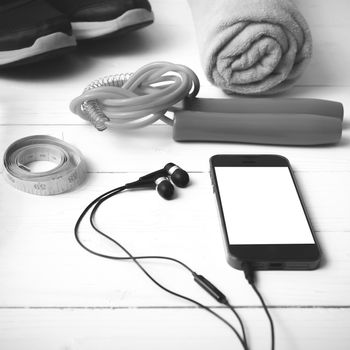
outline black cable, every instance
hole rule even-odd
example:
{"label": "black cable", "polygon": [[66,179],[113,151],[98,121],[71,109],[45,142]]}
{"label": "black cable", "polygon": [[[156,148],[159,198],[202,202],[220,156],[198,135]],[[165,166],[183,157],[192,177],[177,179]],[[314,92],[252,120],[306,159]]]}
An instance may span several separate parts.
{"label": "black cable", "polygon": [[275,336],[273,320],[262,296],[258,290],[255,284],[254,271],[251,266],[250,264],[245,262],[242,266],[245,276],[246,279],[253,289],[257,295],[260,300],[260,301],[267,316],[269,321],[271,333],[271,350],[275,350]]}
{"label": "black cable", "polygon": [[271,350],[274,350],[275,348],[275,341],[274,326],[272,318],[266,305],[263,298],[262,297],[255,284],[252,284],[251,286],[259,298],[261,302],[267,316],[269,320],[271,332]]}
{"label": "black cable", "polygon": [[[94,216],[97,210],[102,203],[113,196],[118,194],[126,189],[127,189],[125,185],[109,191],[101,195],[92,201],[83,211],[77,220],[74,229],[75,238],[81,247],[90,253],[100,257],[117,260],[133,260],[136,265],[142,270],[149,279],[159,287],[170,294],[195,304],[196,305],[212,314],[228,326],[235,334],[239,340],[244,350],[248,350],[248,348],[245,337],[245,333],[243,324],[238,314],[226,299],[226,304],[234,313],[238,319],[242,328],[243,339],[237,331],[228,321],[208,307],[193,299],[173,291],[165,287],[152,277],[149,272],[137,261],[141,259],[163,259],[175,262],[183,266],[194,275],[196,275],[194,271],[181,261],[170,257],[158,256],[134,256],[122,245],[120,243],[97,228],[94,222]],[[126,253],[128,257],[111,256],[93,251],[82,243],[79,236],[79,227],[81,222],[87,213],[95,204],[95,206],[90,215],[90,223],[95,231],[115,244]]]}
{"label": "black cable", "polygon": [[[90,215],[90,223],[94,230],[101,235],[120,247],[121,249],[129,255],[129,257],[114,257],[114,259],[123,260],[128,260],[133,259],[131,260],[146,259],[163,259],[173,261],[180,264],[184,267],[194,275],[197,275],[189,266],[182,262],[174,258],[162,256],[136,256],[138,257],[133,256],[118,242],[97,228],[94,221],[94,218],[97,211],[102,204],[104,202],[110,198],[118,193],[113,192],[107,194],[96,203],[93,208]],[[223,298],[225,299],[221,302],[225,305],[232,311],[238,320],[241,328],[243,337],[243,341],[247,349],[248,348],[245,330],[242,319],[232,305],[228,301],[226,297]]]}
{"label": "black cable", "polygon": [[244,325],[240,316],[233,306],[228,302],[224,304],[234,313],[234,314],[238,320],[240,324],[241,330],[242,330],[243,340],[246,345],[246,348],[249,349],[248,342],[247,344],[247,339],[245,331],[245,329]]}
{"label": "black cable", "polygon": [[[125,186],[120,187],[107,192],[98,197],[87,206],[81,214],[77,221],[74,229],[75,235],[76,240],[82,248],[95,255],[101,257],[116,260],[130,260],[130,257],[122,257],[112,256],[96,252],[90,249],[82,243],[78,235],[78,229],[82,220],[94,204],[98,204],[101,199],[106,196],[111,195],[108,198],[121,192],[125,190]],[[186,264],[174,258],[161,256],[134,256],[135,259],[160,259],[169,260],[177,263],[181,265],[192,273],[195,272],[186,265]],[[105,234],[101,234],[105,237],[115,243],[112,238]]]}
{"label": "black cable", "polygon": [[[90,216],[90,223],[94,230],[112,242],[120,247],[125,253],[124,247],[122,247],[119,243],[103,232],[100,231],[96,226],[94,222],[94,218],[97,211],[103,202],[115,195],[126,189],[125,185],[123,188],[121,191],[109,193],[107,191],[106,195],[99,199],[92,210]],[[169,260],[177,263],[181,265],[185,268],[192,274],[195,272],[187,265],[181,261],[171,257],[161,256],[131,256],[133,255],[126,253],[130,256],[126,257],[119,257],[113,256],[113,259],[118,260],[133,260],[133,258],[137,260],[142,259],[158,259]]]}

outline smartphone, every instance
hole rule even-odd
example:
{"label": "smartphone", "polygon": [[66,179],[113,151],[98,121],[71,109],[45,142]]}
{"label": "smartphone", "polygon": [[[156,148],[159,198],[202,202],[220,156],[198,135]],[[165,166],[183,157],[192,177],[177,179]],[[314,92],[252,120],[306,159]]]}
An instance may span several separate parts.
{"label": "smartphone", "polygon": [[318,268],[320,261],[320,250],[301,196],[289,162],[285,157],[277,155],[214,155],[210,160],[210,174],[222,224],[224,241],[228,263],[235,268],[242,269],[242,263],[250,263],[252,268],[258,270],[306,270]]}

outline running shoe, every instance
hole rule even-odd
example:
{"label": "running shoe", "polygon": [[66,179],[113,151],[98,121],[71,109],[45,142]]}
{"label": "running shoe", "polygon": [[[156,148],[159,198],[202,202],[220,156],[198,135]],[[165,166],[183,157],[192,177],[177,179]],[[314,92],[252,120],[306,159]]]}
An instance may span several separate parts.
{"label": "running shoe", "polygon": [[18,65],[38,60],[63,53],[75,47],[76,43],[75,39],[72,35],[72,30],[70,22],[65,15],[54,8],[49,4],[42,0],[0,0],[0,68]]}
{"label": "running shoe", "polygon": [[153,22],[154,16],[148,0],[59,0],[45,0],[57,9],[67,15],[71,23],[73,29],[73,33],[77,40],[81,40],[99,38],[123,33],[149,25]]}

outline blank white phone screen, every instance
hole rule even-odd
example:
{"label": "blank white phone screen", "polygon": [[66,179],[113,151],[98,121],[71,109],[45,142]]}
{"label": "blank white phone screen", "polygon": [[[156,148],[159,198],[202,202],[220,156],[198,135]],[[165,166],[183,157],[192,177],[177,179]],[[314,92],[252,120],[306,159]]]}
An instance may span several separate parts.
{"label": "blank white phone screen", "polygon": [[291,176],[288,167],[215,167],[216,176],[225,220],[229,243],[231,245],[272,244],[315,244],[307,221]]}

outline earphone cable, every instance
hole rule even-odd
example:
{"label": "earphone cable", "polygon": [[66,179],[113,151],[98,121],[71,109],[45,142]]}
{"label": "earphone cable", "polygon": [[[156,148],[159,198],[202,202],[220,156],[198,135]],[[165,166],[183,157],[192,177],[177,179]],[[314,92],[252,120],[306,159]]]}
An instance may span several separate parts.
{"label": "earphone cable", "polygon": [[[112,242],[117,245],[126,252],[125,247],[122,247],[120,243],[115,240],[97,228],[94,221],[95,214],[103,202],[107,200],[117,193],[112,192],[101,198],[94,205],[90,215],[90,223],[94,230]],[[171,257],[161,256],[133,256],[128,252],[129,257],[113,257],[114,259],[123,260],[128,260],[133,259],[131,260],[146,259],[160,259],[169,260],[177,263],[181,265],[194,275],[195,273],[190,267],[181,261],[177,259]],[[242,320],[240,316],[235,309],[229,302],[226,297],[223,303],[226,306],[232,311],[238,320],[242,331],[243,341],[246,345],[247,350],[248,349],[247,340],[244,325]]]}
{"label": "earphone cable", "polygon": [[[79,227],[82,220],[85,216],[87,212],[91,209],[94,204],[98,204],[101,199],[108,196],[108,198],[117,194],[125,190],[127,188],[124,186],[117,188],[107,192],[98,197],[87,206],[81,214],[76,223],[74,230],[76,240],[81,247],[90,253],[97,256],[104,258],[115,260],[130,260],[130,257],[118,257],[100,253],[92,250],[83,244],[79,237],[78,232]],[[177,263],[181,265],[189,271],[189,272],[194,273],[194,271],[187,265],[179,260],[171,257],[159,256],[134,256],[134,259],[138,260],[139,259],[162,259],[172,261]],[[116,244],[112,238],[102,232],[102,233],[98,232],[102,235],[109,240]]]}
{"label": "earphone cable", "polygon": [[[122,186],[109,191],[101,195],[92,201],[83,211],[79,217],[75,225],[74,232],[75,238],[81,247],[90,253],[100,257],[117,260],[133,260],[136,265],[143,271],[148,278],[160,288],[169,293],[184,300],[188,301],[207,311],[227,325],[235,334],[240,342],[244,350],[248,350],[246,342],[243,324],[238,314],[235,313],[239,320],[241,325],[244,338],[243,339],[236,329],[225,319],[217,313],[208,307],[193,299],[173,291],[165,287],[152,277],[149,273],[138,261],[140,259],[151,259],[153,258],[170,260],[180,264],[192,273],[195,272],[185,264],[174,258],[158,256],[145,256],[135,257],[122,245],[117,241],[100,230],[96,226],[93,219],[97,209],[92,211],[90,217],[90,223],[95,231],[115,244],[126,253],[129,257],[120,257],[107,255],[94,251],[86,246],[80,239],[79,234],[79,227],[81,222],[89,210],[95,205],[98,207],[106,200],[111,197],[125,190],[126,186]],[[232,311],[233,307],[229,307]]]}
{"label": "earphone cable", "polygon": [[261,303],[269,321],[270,328],[271,334],[271,350],[275,350],[275,335],[273,319],[272,318],[264,300],[261,294],[258,290],[256,286],[255,281],[254,271],[252,267],[248,262],[244,262],[242,266],[244,273],[246,279],[251,286],[258,297]]}
{"label": "earphone cable", "polygon": [[270,326],[271,334],[271,350],[274,350],[275,348],[275,341],[274,326],[273,321],[268,309],[262,296],[258,290],[255,284],[251,284],[252,287],[255,292],[260,300],[264,310],[268,318]]}
{"label": "earphone cable", "polygon": [[[116,192],[108,193],[97,201],[93,206],[90,217],[90,223],[94,230],[104,237],[109,240],[113,243],[118,245],[119,246],[118,242],[103,232],[100,231],[96,226],[93,219],[98,209],[102,203],[115,195],[120,192],[126,189],[126,188],[121,189],[123,190]],[[195,272],[187,265],[181,261],[177,259],[171,257],[161,256],[148,256],[150,255],[144,256],[132,256],[131,254],[127,253],[128,257],[119,257],[113,256],[112,258],[116,260],[130,260],[137,259],[135,260],[146,259],[160,259],[167,260],[175,262],[179,264],[189,271],[192,275]],[[122,249],[125,251],[124,249],[120,247]]]}
{"label": "earphone cable", "polygon": [[[170,294],[195,304],[196,305],[212,314],[226,324],[234,332],[241,343],[243,347],[243,349],[248,350],[243,339],[241,337],[235,328],[225,319],[217,313],[212,310],[208,307],[197,301],[189,297],[183,295],[179,293],[175,292],[164,286],[160,283],[154,278],[150,274],[135,258],[131,255],[129,251],[124,248],[120,243],[112,239],[116,245],[122,249],[125,253],[129,255],[130,259],[128,260],[133,260],[137,265],[144,273],[148,278],[160,288]],[[105,237],[108,236],[98,229],[99,228],[93,227],[97,232]],[[139,258],[142,259],[142,257]],[[159,257],[162,258],[164,257]]]}
{"label": "earphone cable", "polygon": [[241,328],[243,340],[246,345],[246,348],[249,349],[249,348],[246,335],[245,328],[242,320],[240,316],[234,307],[227,301],[225,304],[233,313],[236,317],[239,322]]}

